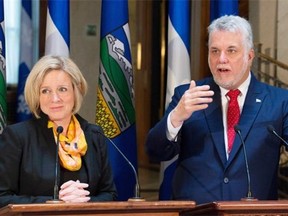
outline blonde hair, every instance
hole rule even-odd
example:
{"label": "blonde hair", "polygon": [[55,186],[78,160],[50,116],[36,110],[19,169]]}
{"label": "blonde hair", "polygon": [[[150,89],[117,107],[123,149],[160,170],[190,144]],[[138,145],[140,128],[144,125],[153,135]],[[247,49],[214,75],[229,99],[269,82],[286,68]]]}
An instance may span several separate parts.
{"label": "blonde hair", "polygon": [[40,87],[43,81],[46,74],[53,70],[60,70],[66,72],[71,78],[72,83],[74,92],[75,102],[73,110],[73,114],[77,113],[81,107],[83,99],[87,92],[88,86],[86,81],[77,65],[69,58],[62,56],[58,56],[46,55],[41,58],[34,66],[28,76],[26,82],[24,92],[25,99],[30,111],[34,114],[36,118],[40,118],[40,111],[41,113],[40,104]]}

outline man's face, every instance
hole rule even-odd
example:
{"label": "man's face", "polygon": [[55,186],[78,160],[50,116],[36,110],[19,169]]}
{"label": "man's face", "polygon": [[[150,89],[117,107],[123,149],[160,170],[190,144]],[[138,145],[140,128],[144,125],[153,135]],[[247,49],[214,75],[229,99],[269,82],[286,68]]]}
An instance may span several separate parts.
{"label": "man's face", "polygon": [[216,31],[211,33],[210,37],[209,50],[208,61],[210,69],[216,83],[220,86],[226,89],[235,89],[239,87],[248,77],[254,56],[254,49],[247,50],[247,48],[244,44],[243,35],[239,32],[220,31]]}

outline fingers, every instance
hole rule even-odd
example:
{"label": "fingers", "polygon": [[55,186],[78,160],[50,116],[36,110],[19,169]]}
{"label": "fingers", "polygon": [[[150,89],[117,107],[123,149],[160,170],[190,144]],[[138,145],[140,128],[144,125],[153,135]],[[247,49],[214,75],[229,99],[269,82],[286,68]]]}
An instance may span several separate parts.
{"label": "fingers", "polygon": [[59,193],[59,196],[63,196],[62,197],[71,195],[76,194],[78,196],[87,196],[91,193],[90,192],[86,190],[73,187],[68,187],[70,188],[67,188],[63,190],[62,189]]}
{"label": "fingers", "polygon": [[[66,187],[68,188],[62,189],[60,190],[59,195],[62,194],[60,195],[65,196],[66,194],[77,193],[82,194],[89,195],[89,191],[84,190],[84,188],[80,188],[73,186],[69,187]],[[82,191],[85,191],[85,193],[82,193]]]}
{"label": "fingers", "polygon": [[59,198],[64,201],[67,202],[88,202],[90,199],[91,198],[87,196],[91,193],[89,191],[85,190],[89,185],[85,183],[81,183],[80,181],[73,181],[71,180],[61,185],[59,193]]}
{"label": "fingers", "polygon": [[75,182],[75,181],[70,180],[62,184],[60,188],[62,189],[63,188],[69,187],[70,186],[76,183]]}
{"label": "fingers", "polygon": [[196,84],[194,80],[193,79],[190,83],[189,89],[185,92],[177,105],[171,114],[171,122],[174,127],[178,127],[179,126],[187,119],[191,116],[193,112],[205,109],[207,108],[209,103],[213,101],[212,97],[215,93],[211,90],[209,85],[196,86]]}
{"label": "fingers", "polygon": [[193,89],[196,85],[195,81],[193,80],[191,80],[190,84],[189,89]]}
{"label": "fingers", "polygon": [[207,91],[209,90],[211,91],[209,91],[210,93],[214,91],[211,90],[210,89],[210,87],[211,86],[207,85],[196,86],[196,83],[193,79],[190,83],[189,89],[185,92],[191,92],[189,93],[203,91]]}
{"label": "fingers", "polygon": [[214,94],[215,93],[211,90],[209,85],[196,86],[196,85],[195,81],[192,80],[190,84],[189,89],[185,92],[180,101],[189,109],[190,108],[192,108],[193,111],[193,106],[194,104],[197,111],[199,109],[196,107],[203,107],[200,105],[208,103],[207,104],[212,102],[212,97]]}
{"label": "fingers", "polygon": [[72,186],[80,188],[87,188],[89,185],[86,183],[81,183],[79,180],[75,181],[69,180],[69,181],[62,184],[60,188],[63,189],[67,188]]}
{"label": "fingers", "polygon": [[73,195],[66,196],[60,199],[67,203],[75,203],[88,202],[91,198],[87,196],[83,197],[80,197],[76,195],[72,194]]}

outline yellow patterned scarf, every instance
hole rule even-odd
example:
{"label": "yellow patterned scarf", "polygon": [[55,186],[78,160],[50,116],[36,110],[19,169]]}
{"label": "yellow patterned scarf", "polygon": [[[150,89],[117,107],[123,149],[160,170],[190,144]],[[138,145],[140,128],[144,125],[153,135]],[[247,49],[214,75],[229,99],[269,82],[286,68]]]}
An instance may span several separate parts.
{"label": "yellow patterned scarf", "polygon": [[[85,154],[87,150],[87,143],[82,129],[81,128],[79,123],[75,116],[73,115],[70,123],[68,127],[67,134],[66,136],[61,133],[59,137],[59,154],[60,162],[61,166],[71,171],[76,171],[80,169],[82,164],[81,156],[85,155]],[[57,139],[57,134],[56,130],[57,126],[54,126],[54,124],[52,121],[48,121],[48,128],[49,128],[53,127],[54,137],[56,141]]]}

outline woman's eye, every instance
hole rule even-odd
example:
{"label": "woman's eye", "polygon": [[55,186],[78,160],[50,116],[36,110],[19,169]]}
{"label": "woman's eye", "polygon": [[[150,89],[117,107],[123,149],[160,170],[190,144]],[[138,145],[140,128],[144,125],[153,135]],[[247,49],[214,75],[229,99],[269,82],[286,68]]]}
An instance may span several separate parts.
{"label": "woman's eye", "polygon": [[51,92],[47,89],[42,89],[41,92],[43,94],[49,94]]}
{"label": "woman's eye", "polygon": [[65,87],[61,87],[57,90],[59,90],[59,92],[66,92],[67,90],[67,88]]}

